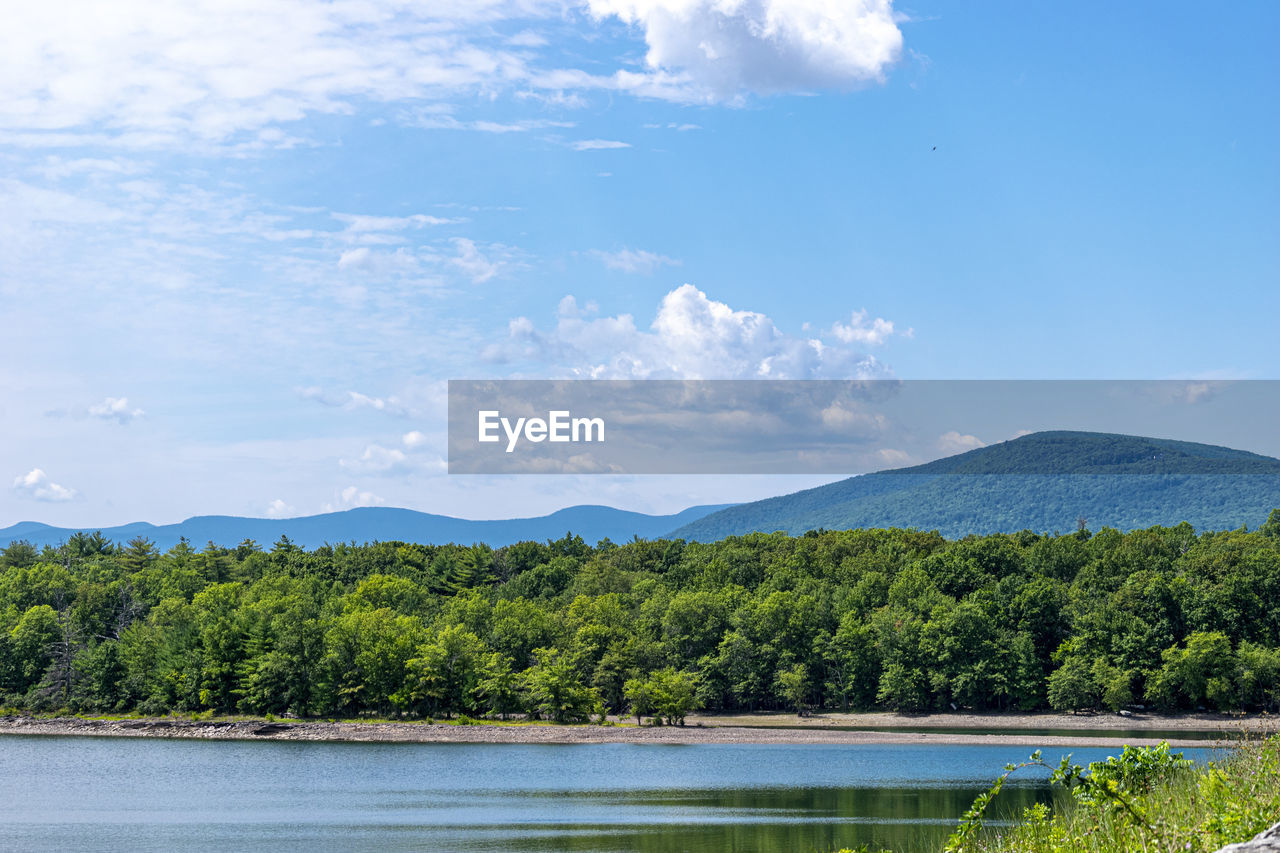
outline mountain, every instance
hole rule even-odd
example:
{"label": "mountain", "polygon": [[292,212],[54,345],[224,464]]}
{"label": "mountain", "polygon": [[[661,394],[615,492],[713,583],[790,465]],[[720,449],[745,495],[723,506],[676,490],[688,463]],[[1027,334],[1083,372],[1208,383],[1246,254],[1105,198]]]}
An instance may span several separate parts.
{"label": "mountain", "polygon": [[733,506],[707,515],[670,533],[672,537],[709,541],[750,532],[783,530],[796,535],[815,528],[903,527],[936,530],[951,538],[973,533],[1074,530],[1080,517],[1094,530],[1109,526],[1123,530],[1189,522],[1199,529],[1231,529],[1262,524],[1272,508],[1280,507],[1280,460],[1240,450],[1188,442],[1101,433],[1056,431],[1036,433],[921,465],[863,475],[792,494]]}
{"label": "mountain", "polygon": [[[570,532],[593,544],[606,537],[618,543],[629,541],[634,537],[654,538],[728,505],[692,507],[672,515],[650,515],[602,506],[585,505],[563,509],[545,516],[504,520],[469,520],[394,508],[372,507],[291,519],[269,519],[226,516],[197,516],[176,524],[154,525],[142,521],[101,530],[104,536],[120,544],[140,535],[152,540],[164,551],[185,537],[197,548],[209,541],[230,547],[250,538],[267,547],[285,534],[299,547],[312,548],[326,543],[400,540],[424,543],[485,543],[497,548],[517,541],[558,539]],[[37,546],[57,545],[81,528],[59,528],[34,522],[21,522],[0,530],[0,548],[15,540],[26,540]]]}

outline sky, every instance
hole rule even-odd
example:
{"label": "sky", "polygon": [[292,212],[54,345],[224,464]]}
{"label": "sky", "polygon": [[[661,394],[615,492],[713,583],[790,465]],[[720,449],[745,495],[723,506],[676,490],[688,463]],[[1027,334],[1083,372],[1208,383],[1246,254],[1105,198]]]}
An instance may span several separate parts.
{"label": "sky", "polygon": [[[583,502],[654,512],[779,494],[840,476],[449,476],[444,472],[447,379],[536,378],[1279,379],[1280,229],[1276,40],[1280,10],[1274,3],[1164,4],[774,0],[336,0],[48,2],[10,9],[0,38],[0,526],[23,520],[87,527],[215,514],[286,517],[377,504],[476,518],[536,515]],[[970,447],[1010,436],[963,434]]]}

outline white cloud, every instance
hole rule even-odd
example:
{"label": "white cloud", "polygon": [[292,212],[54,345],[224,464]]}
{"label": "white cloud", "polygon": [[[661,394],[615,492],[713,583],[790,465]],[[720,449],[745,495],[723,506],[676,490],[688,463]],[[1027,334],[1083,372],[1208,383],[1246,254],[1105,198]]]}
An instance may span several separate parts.
{"label": "white cloud", "polygon": [[89,416],[106,420],[113,420],[123,425],[143,416],[144,410],[130,406],[126,397],[106,397],[102,402],[88,407]]}
{"label": "white cloud", "polygon": [[89,0],[55,2],[10,8],[0,35],[0,79],[6,80],[0,100],[0,127],[23,131],[18,140],[36,143],[91,141],[143,145],[166,144],[183,138],[219,142],[241,134],[243,143],[266,148],[297,144],[272,126],[314,113],[350,112],[353,102],[432,98],[511,85],[529,78],[524,57],[487,34],[489,22],[553,13],[560,4],[535,0],[473,0],[412,5],[394,0],[344,0],[320,4],[298,0],[275,0],[230,6],[220,0],[190,0],[176,5],[134,0],[113,3],[108,15]]}
{"label": "white cloud", "polygon": [[878,317],[868,322],[868,312],[864,309],[852,312],[850,323],[846,324],[836,322],[832,328],[832,334],[841,341],[847,343],[857,343],[873,346],[883,345],[894,332],[894,323]]}
{"label": "white cloud", "polygon": [[638,329],[633,316],[591,317],[592,312],[581,310],[572,296],[561,300],[556,328],[547,334],[538,330],[532,321],[522,316],[509,321],[507,341],[490,347],[484,355],[493,362],[524,360],[557,366],[569,375],[597,378],[862,378],[885,375],[886,369],[875,359],[838,342],[829,344],[817,338],[800,338],[781,332],[767,315],[735,309],[715,300],[688,283],[665,295],[648,330]]}
{"label": "white cloud", "polygon": [[0,196],[4,197],[6,206],[12,206],[19,210],[25,223],[44,222],[71,225],[97,225],[116,222],[126,217],[123,212],[102,202],[9,179],[0,180]]}
{"label": "white cloud", "polygon": [[350,235],[363,235],[382,232],[394,232],[425,227],[458,223],[465,220],[421,214],[399,217],[336,213],[331,214],[333,218],[344,224],[344,233]]}
{"label": "white cloud", "polygon": [[334,500],[323,505],[323,512],[333,512],[360,507],[373,506],[379,506],[385,504],[385,499],[380,496],[369,491],[360,490],[357,486],[351,485],[337,493]]}
{"label": "white cloud", "polygon": [[83,158],[67,159],[54,155],[46,157],[45,163],[36,169],[49,180],[58,180],[74,175],[84,174],[95,175],[122,175],[135,174],[144,171],[142,164],[118,158]]}
{"label": "white cloud", "polygon": [[825,427],[834,431],[845,432],[856,429],[865,434],[883,433],[889,426],[888,420],[881,413],[859,411],[843,401],[836,401],[821,411],[821,419]]}
{"label": "white cloud", "polygon": [[526,30],[506,39],[506,44],[519,47],[535,48],[545,46],[549,44],[549,40],[540,34],[530,30]]}
{"label": "white cloud", "polygon": [[366,446],[362,454],[357,458],[340,460],[341,467],[354,473],[361,474],[386,475],[407,473],[410,468],[405,452],[394,448],[387,448],[377,444],[371,444]]}
{"label": "white cloud", "polygon": [[265,510],[266,516],[270,518],[283,518],[294,517],[298,514],[296,508],[281,499],[277,498],[269,503]]}
{"label": "white cloud", "polygon": [[609,252],[594,249],[591,254],[600,259],[606,268],[629,273],[651,274],[658,268],[662,266],[680,266],[682,261],[644,250],[634,250],[626,248],[617,251]]}
{"label": "white cloud", "polygon": [[597,17],[615,16],[642,29],[648,48],[646,60],[650,75],[617,74],[619,85],[648,96],[707,101],[733,98],[745,92],[766,93],[808,91],[825,88],[848,88],[882,79],[886,68],[896,61],[902,49],[902,37],[890,0],[603,0],[587,0],[590,11]]}
{"label": "white cloud", "polygon": [[615,140],[599,139],[588,139],[571,142],[570,146],[577,151],[623,149],[631,147],[630,143]]}
{"label": "white cloud", "polygon": [[342,252],[337,263],[340,269],[367,267],[370,263],[372,256],[372,250],[367,247],[360,247]]}
{"label": "white cloud", "polygon": [[326,406],[352,411],[367,409],[399,417],[407,416],[408,410],[396,396],[380,397],[371,396],[352,390],[336,394],[328,392],[316,385],[297,389],[297,393],[304,399],[314,401]]}
{"label": "white cloud", "polygon": [[353,280],[357,281],[376,279],[381,287],[392,281],[415,282],[419,287],[434,288],[443,283],[432,276],[431,270],[435,265],[436,258],[428,254],[420,255],[403,246],[392,251],[374,249],[363,246],[358,248],[341,251],[337,261],[337,268],[347,273],[358,274]]}
{"label": "white cloud", "polygon": [[441,474],[447,472],[447,463],[440,455],[430,452],[433,445],[442,445],[443,441],[433,441],[432,437],[417,429],[401,435],[400,442],[403,448],[390,447],[374,442],[367,444],[359,457],[339,459],[339,466],[353,474],[369,476],[397,476],[409,474]]}
{"label": "white cloud", "polygon": [[78,494],[76,490],[51,481],[46,473],[41,468],[33,468],[29,473],[14,478],[13,489],[19,496],[26,498],[44,502],[63,502],[75,499]]}
{"label": "white cloud", "polygon": [[522,133],[534,130],[557,128],[574,128],[577,123],[573,121],[542,119],[523,119],[511,121],[471,120],[460,120],[446,110],[420,110],[407,114],[404,118],[404,123],[425,129],[456,130],[497,134]]}
{"label": "white cloud", "polygon": [[876,455],[884,464],[895,467],[903,467],[911,464],[913,460],[910,454],[899,449],[889,448],[881,448],[876,451]]}
{"label": "white cloud", "polygon": [[[92,0],[55,0],[7,8],[0,46],[0,139],[29,146],[80,145],[145,147],[204,146],[239,152],[291,148],[311,142],[280,127],[314,115],[351,113],[370,104],[414,104],[419,112],[400,117],[407,123],[502,133],[563,125],[544,118],[494,122],[453,120],[451,110],[430,108],[465,98],[491,100],[503,92],[535,99],[561,109],[582,107],[582,91],[622,92],[683,102],[735,100],[747,93],[804,92],[822,88],[847,88],[880,79],[902,51],[902,38],[890,0],[450,0],[412,4],[397,0],[272,0],[228,6],[223,0],[196,0],[162,5],[151,0],[118,0],[106,15]],[[555,66],[571,54],[529,29],[510,35],[512,26],[575,22],[588,26],[613,17],[634,26],[648,47],[643,70],[627,67],[626,53],[602,69],[599,57],[582,58],[581,68]],[[566,14],[574,5],[589,10],[590,17]]]}
{"label": "white cloud", "polygon": [[939,437],[937,444],[938,448],[947,455],[951,455],[965,452],[986,446],[985,442],[973,435],[965,434],[953,430],[945,433]]}
{"label": "white cloud", "polygon": [[449,259],[449,263],[459,269],[476,284],[484,283],[499,274],[503,267],[503,262],[493,260],[478,249],[474,241],[466,238],[454,238],[453,243],[456,250],[456,255]]}

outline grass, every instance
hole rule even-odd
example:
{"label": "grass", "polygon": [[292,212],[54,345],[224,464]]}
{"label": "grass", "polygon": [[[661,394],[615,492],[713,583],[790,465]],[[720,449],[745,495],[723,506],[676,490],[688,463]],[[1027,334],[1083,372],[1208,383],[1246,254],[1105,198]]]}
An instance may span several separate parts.
{"label": "grass", "polygon": [[1057,781],[1072,789],[1072,796],[1058,801],[1064,804],[1056,810],[1041,804],[1028,808],[1012,826],[978,828],[965,839],[963,823],[948,848],[959,853],[1142,853],[1208,853],[1228,844],[1247,840],[1280,819],[1280,736],[1242,741],[1206,766],[1179,767],[1173,759],[1154,761],[1154,750],[1132,752],[1146,762],[1145,769],[1135,774],[1126,773],[1120,761],[1099,772],[1100,761],[1076,779],[1058,774]]}

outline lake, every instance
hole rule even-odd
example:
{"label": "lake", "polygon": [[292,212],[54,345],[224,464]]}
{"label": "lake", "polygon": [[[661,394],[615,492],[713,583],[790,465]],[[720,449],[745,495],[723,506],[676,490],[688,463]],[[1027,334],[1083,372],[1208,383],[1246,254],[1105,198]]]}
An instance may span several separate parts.
{"label": "lake", "polygon": [[[647,744],[523,745],[503,744],[377,744],[4,736],[0,738],[0,848],[18,850],[294,850],[611,851],[783,851],[805,853],[867,843],[901,851],[936,850],[959,816],[1008,762],[1024,760],[1032,749],[1018,746]],[[1013,811],[1052,795],[1043,778],[1028,776],[1006,788],[997,805]],[[1117,753],[1118,747],[1073,750],[1079,764]],[[1192,749],[1186,756],[1207,761],[1210,750]],[[1045,749],[1045,758],[1054,763],[1065,749]]]}

